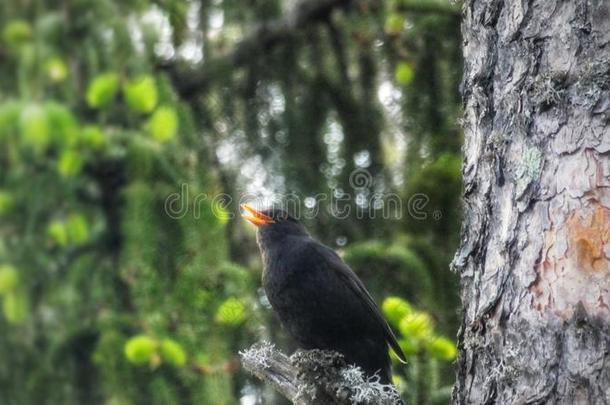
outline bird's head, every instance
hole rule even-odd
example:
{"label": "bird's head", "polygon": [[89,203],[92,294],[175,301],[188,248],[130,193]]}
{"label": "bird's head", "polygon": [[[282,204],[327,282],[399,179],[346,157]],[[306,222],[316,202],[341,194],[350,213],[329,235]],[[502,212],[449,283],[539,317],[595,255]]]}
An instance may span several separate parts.
{"label": "bird's head", "polygon": [[308,236],[307,230],[299,221],[282,209],[274,208],[258,210],[247,204],[242,204],[242,217],[252,223],[257,227],[257,237],[260,243],[266,244],[279,241],[288,236]]}

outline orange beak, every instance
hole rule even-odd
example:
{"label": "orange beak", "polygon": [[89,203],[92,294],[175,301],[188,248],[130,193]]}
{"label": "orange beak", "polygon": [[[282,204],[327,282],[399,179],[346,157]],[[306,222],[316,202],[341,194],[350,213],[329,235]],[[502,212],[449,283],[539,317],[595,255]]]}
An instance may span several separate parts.
{"label": "orange beak", "polygon": [[242,217],[250,222],[256,226],[267,225],[265,224],[275,223],[275,221],[270,217],[255,209],[247,204],[243,204],[240,206],[243,210]]}

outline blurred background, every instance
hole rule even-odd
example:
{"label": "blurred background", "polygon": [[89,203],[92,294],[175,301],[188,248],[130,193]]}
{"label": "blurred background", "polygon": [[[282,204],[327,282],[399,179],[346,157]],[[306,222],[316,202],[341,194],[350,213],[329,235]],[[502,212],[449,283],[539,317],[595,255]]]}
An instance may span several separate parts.
{"label": "blurred background", "polygon": [[[239,218],[239,200],[260,197],[278,200],[295,195],[300,209],[315,213],[303,221],[317,238],[337,250],[364,281],[394,327],[410,364],[395,364],[396,382],[409,404],[448,403],[453,379],[454,339],[458,326],[457,277],[448,269],[460,234],[461,148],[459,82],[462,74],[459,4],[445,0],[83,0],[1,0],[0,13],[0,404],[284,404],[283,400],[240,369],[238,352],[263,339],[289,352],[296,349],[278,325],[260,288],[261,265],[252,227]],[[330,200],[318,196],[335,196],[354,210],[343,219],[333,214]],[[379,215],[388,196],[400,197],[400,215]],[[365,174],[365,181],[354,184],[354,173]]]}

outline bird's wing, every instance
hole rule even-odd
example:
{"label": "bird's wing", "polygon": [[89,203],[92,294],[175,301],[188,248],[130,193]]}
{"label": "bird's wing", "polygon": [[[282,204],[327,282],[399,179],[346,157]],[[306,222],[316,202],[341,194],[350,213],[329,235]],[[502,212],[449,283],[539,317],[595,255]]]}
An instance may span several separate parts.
{"label": "bird's wing", "polygon": [[340,278],[367,307],[379,325],[385,332],[386,340],[400,360],[406,364],[406,357],[398,343],[396,337],[391,328],[381,313],[378,307],[362,282],[346,263],[339,257],[335,251],[321,244],[315,243],[315,248],[322,255],[331,259],[331,268],[336,271]]}

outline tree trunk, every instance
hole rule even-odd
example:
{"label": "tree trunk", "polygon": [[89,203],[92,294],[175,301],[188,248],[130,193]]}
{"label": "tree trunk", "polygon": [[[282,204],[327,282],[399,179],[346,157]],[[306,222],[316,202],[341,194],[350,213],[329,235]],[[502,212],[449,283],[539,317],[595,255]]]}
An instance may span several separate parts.
{"label": "tree trunk", "polygon": [[466,60],[463,87],[465,106],[465,160],[463,171],[465,182],[465,218],[461,246],[453,262],[462,280],[463,323],[459,336],[460,354],[454,399],[456,403],[522,403],[610,404],[610,126],[610,1],[606,0],[484,0],[470,0],[464,6],[464,51]]}

